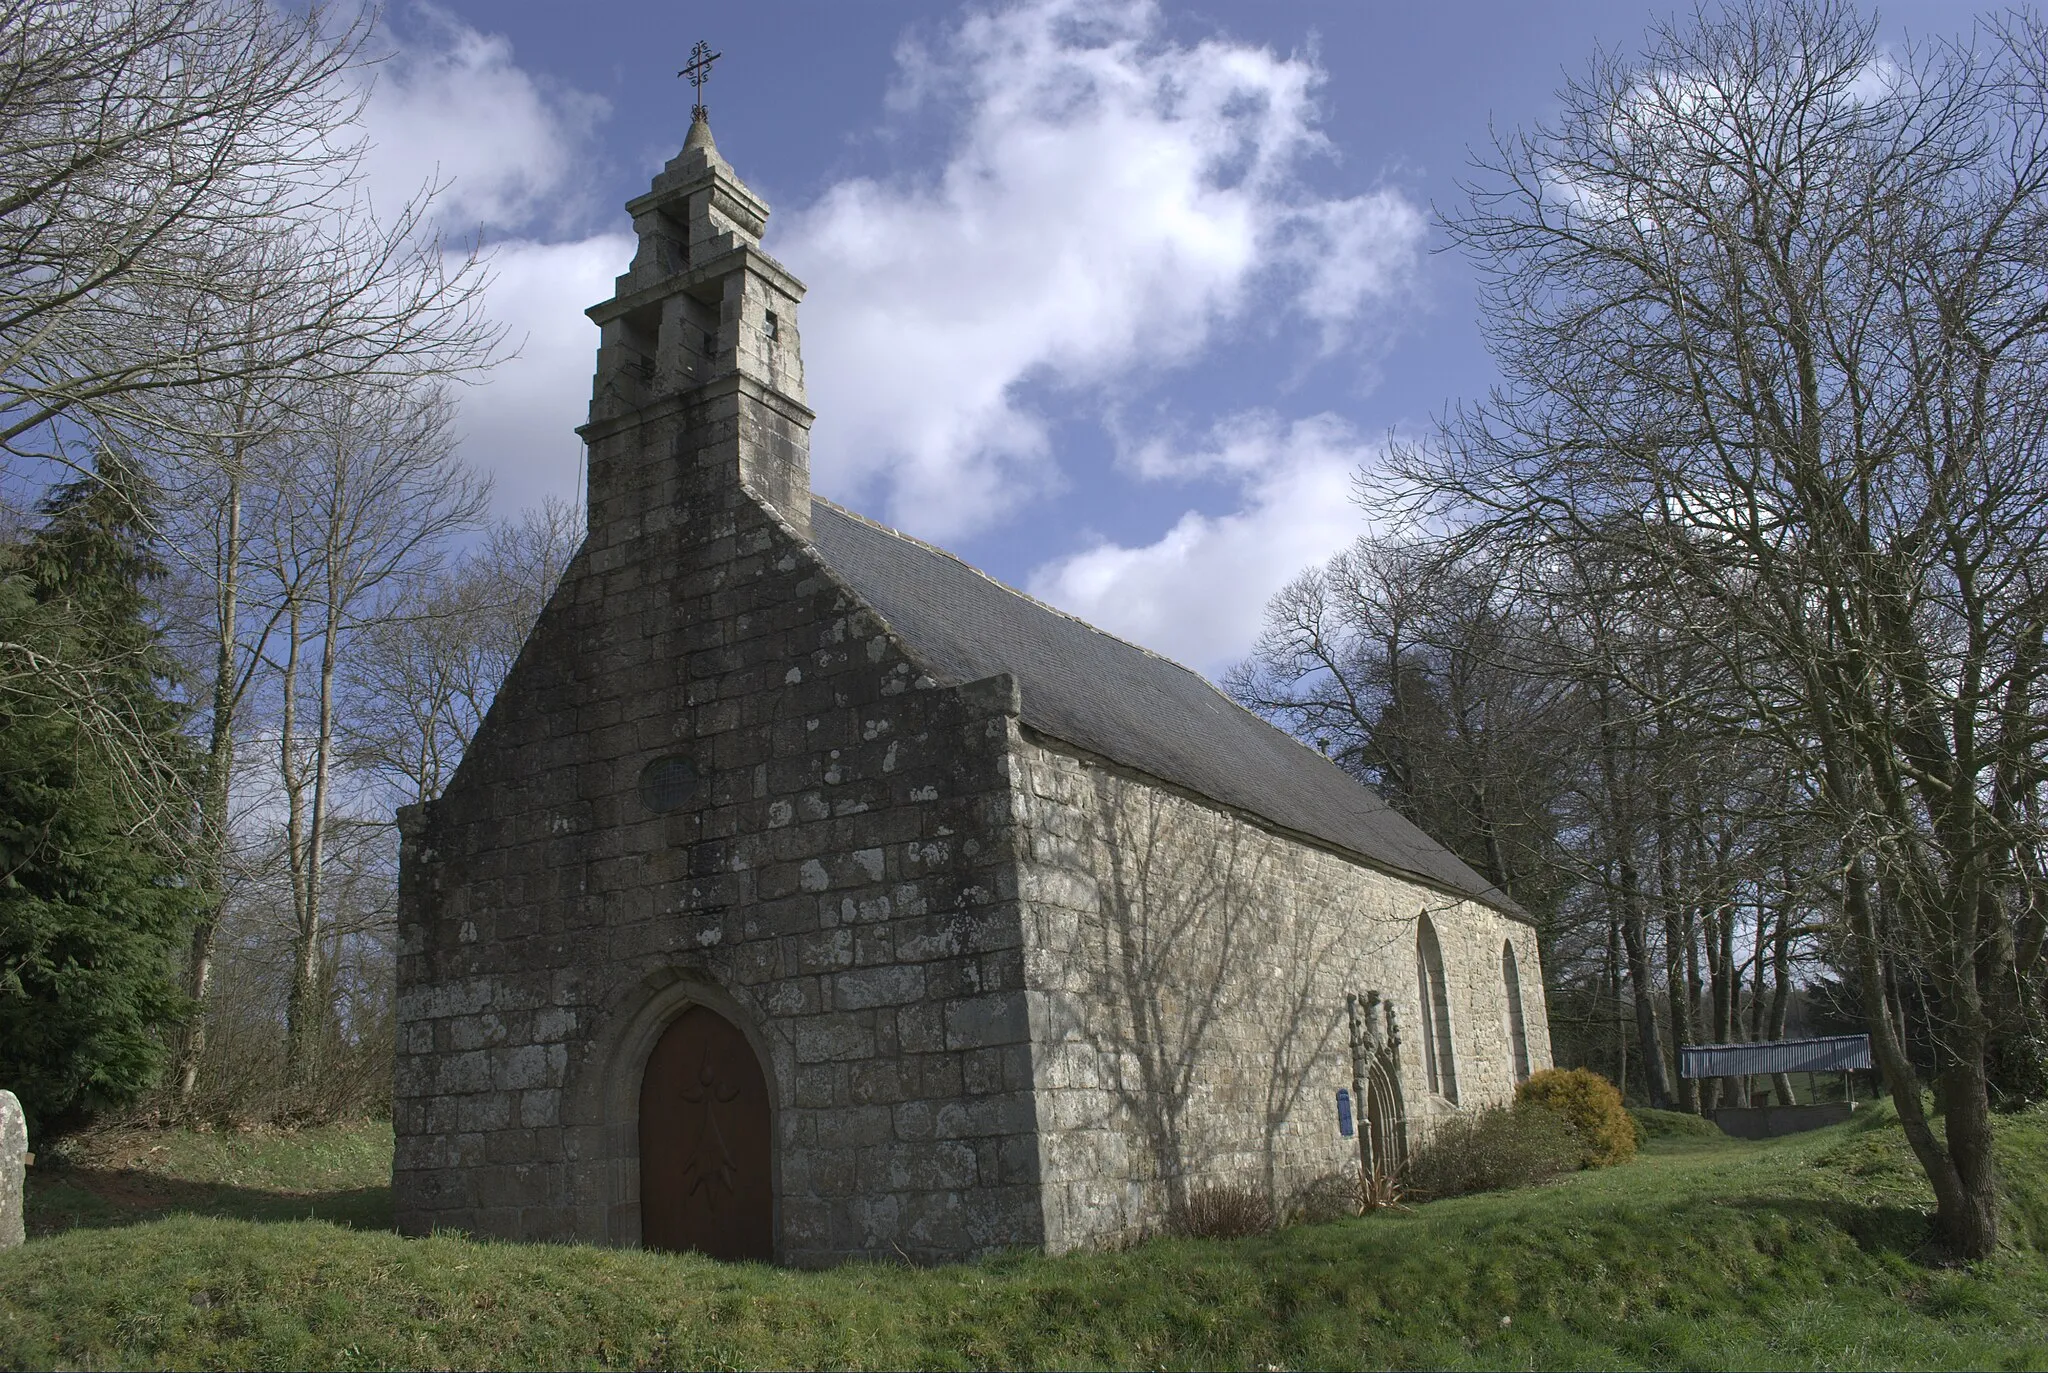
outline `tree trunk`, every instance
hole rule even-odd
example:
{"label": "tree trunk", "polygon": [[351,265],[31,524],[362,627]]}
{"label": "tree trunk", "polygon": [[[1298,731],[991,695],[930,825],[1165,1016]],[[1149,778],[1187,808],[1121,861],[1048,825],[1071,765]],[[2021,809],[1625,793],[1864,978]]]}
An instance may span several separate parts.
{"label": "tree trunk", "polygon": [[[334,742],[334,690],[336,621],[339,613],[331,598],[324,608],[318,676],[312,793],[305,837],[305,909],[302,926],[306,944],[299,971],[306,983],[306,1004],[313,1010],[306,1023],[309,1037],[325,1025],[331,1006],[321,953],[324,860]],[[334,567],[330,553],[329,576]]]}
{"label": "tree trunk", "polygon": [[241,484],[238,455],[230,463],[224,504],[226,520],[216,594],[214,675],[210,690],[211,722],[200,804],[197,877],[208,903],[191,931],[186,974],[186,993],[191,1002],[189,1016],[180,1033],[174,1060],[179,1100],[189,1102],[196,1088],[199,1063],[206,1044],[206,1016],[218,931],[224,911],[234,745],[233,725],[238,696],[237,645],[241,543]]}
{"label": "tree trunk", "polygon": [[1945,1244],[1960,1257],[1981,1258],[1995,1253],[1997,1238],[1997,1175],[1990,1149],[1989,1112],[1981,1040],[1974,1055],[1960,1055],[1941,1076],[1942,1095],[1954,1100],[1944,1118],[1951,1149],[1936,1138],[1924,1109],[1918,1079],[1905,1050],[1903,1030],[1887,991],[1868,877],[1859,858],[1845,865],[1844,896],[1849,929],[1873,1052],[1907,1138],[1937,1197],[1937,1227]]}
{"label": "tree trunk", "polygon": [[[1784,894],[1776,909],[1774,927],[1771,939],[1771,962],[1773,977],[1773,989],[1767,1035],[1773,1040],[1782,1040],[1787,1033],[1790,981],[1789,976],[1790,896]],[[1789,1072],[1781,1072],[1774,1076],[1774,1089],[1781,1104],[1797,1104]],[[1789,881],[1782,889],[1785,894],[1792,890]]]}
{"label": "tree trunk", "polygon": [[[1703,1014],[1707,1009],[1700,951],[1707,936],[1705,911],[1688,900],[1684,912],[1685,935],[1686,995],[1689,1007],[1690,1024],[1696,1029],[1706,1022],[1711,1034],[1711,1023],[1703,1021]],[[1700,1111],[1711,1110],[1718,1104],[1719,1079],[1694,1080]]]}
{"label": "tree trunk", "polygon": [[[1738,1016],[1739,997],[1733,951],[1735,912],[1724,907],[1706,920],[1711,943],[1709,956],[1715,1039],[1719,1043],[1734,1043],[1740,1036]],[[1748,1106],[1746,1080],[1737,1074],[1720,1078],[1722,1100],[1735,1107]]]}
{"label": "tree trunk", "polygon": [[[1768,949],[1766,930],[1768,909],[1760,900],[1756,905],[1752,931],[1752,952],[1748,960],[1750,993],[1748,1004],[1748,1042],[1759,1043],[1765,1039],[1764,1018],[1766,1013],[1765,984],[1765,961]],[[1745,1077],[1745,1096],[1750,1105],[1770,1104],[1760,1099],[1755,1077]]]}
{"label": "tree trunk", "polygon": [[1604,986],[1605,1000],[1610,1016],[1609,1030],[1614,1058],[1614,1080],[1620,1091],[1627,1092],[1628,1074],[1627,1037],[1622,1028],[1621,992],[1622,960],[1619,929],[1621,923],[1614,911],[1610,909],[1607,934]]}
{"label": "tree trunk", "polygon": [[1676,859],[1671,836],[1668,797],[1661,797],[1656,826],[1656,838],[1659,896],[1663,914],[1665,942],[1665,988],[1670,1010],[1674,1069],[1679,1072],[1677,1091],[1679,1109],[1697,1115],[1702,1108],[1698,1081],[1683,1076],[1681,1049],[1696,1042],[1691,1000],[1686,989],[1686,952],[1694,943],[1687,910],[1677,891]]}
{"label": "tree trunk", "polygon": [[1671,1101],[1664,1054],[1652,996],[1652,978],[1646,944],[1645,915],[1633,864],[1624,859],[1620,867],[1623,907],[1620,918],[1636,1019],[1639,1056],[1643,1066],[1646,1093],[1654,1109],[1670,1109]]}
{"label": "tree trunk", "polygon": [[308,786],[297,750],[298,701],[297,692],[304,631],[302,606],[294,596],[287,615],[288,645],[281,686],[283,697],[280,733],[280,774],[286,794],[286,847],[294,916],[291,980],[287,1004],[287,1065],[294,1079],[306,1068],[316,1008],[319,952],[315,914],[307,882],[305,806]]}

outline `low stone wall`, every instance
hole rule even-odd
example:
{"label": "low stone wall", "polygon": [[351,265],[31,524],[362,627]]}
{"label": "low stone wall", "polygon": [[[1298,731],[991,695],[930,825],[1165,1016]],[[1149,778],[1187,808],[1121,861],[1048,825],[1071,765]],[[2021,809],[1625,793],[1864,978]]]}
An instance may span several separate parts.
{"label": "low stone wall", "polygon": [[1842,1123],[1850,1119],[1854,1109],[1854,1103],[1838,1102],[1808,1105],[1718,1108],[1706,1113],[1724,1133],[1736,1138],[1751,1140],[1771,1139]]}

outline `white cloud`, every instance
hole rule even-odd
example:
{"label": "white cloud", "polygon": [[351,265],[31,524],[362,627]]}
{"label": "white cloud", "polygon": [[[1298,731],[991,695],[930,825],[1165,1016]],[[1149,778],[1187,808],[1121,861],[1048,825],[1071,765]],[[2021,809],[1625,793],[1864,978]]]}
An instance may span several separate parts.
{"label": "white cloud", "polygon": [[1338,347],[1346,331],[1373,302],[1393,295],[1404,286],[1427,228],[1420,210],[1402,196],[1384,191],[1370,195],[1323,202],[1303,208],[1296,217],[1300,230],[1289,245],[1289,258],[1299,264],[1305,276],[1295,298],[1296,309],[1325,328],[1325,349]]}
{"label": "white cloud", "polygon": [[598,339],[597,330],[582,313],[587,306],[610,297],[614,279],[633,255],[632,236],[612,233],[574,242],[551,244],[520,241],[499,245],[492,255],[493,280],[486,297],[489,316],[507,327],[509,342],[520,354],[495,368],[483,385],[458,389],[463,457],[496,479],[495,506],[503,514],[538,503],[545,496],[575,497],[581,460],[581,441],[573,431],[586,417]]}
{"label": "white cloud", "polygon": [[774,248],[810,285],[804,333],[817,425],[813,466],[822,487],[886,509],[891,519],[939,538],[973,531],[1024,499],[1059,487],[1044,417],[1019,397],[1020,384],[1045,381],[1074,393],[1189,360],[1208,346],[1219,324],[1243,319],[1262,301],[1321,325],[1327,350],[1358,331],[1369,308],[1404,285],[1424,237],[1421,213],[1393,190],[1340,199],[1314,196],[1299,179],[1304,159],[1326,150],[1313,100],[1321,75],[1311,61],[1217,38],[1185,46],[1166,39],[1157,6],[1142,0],[1034,0],[965,18],[937,50],[908,45],[899,54],[898,108],[946,108],[957,125],[946,165],[930,180],[843,181],[782,226]]}
{"label": "white cloud", "polygon": [[578,227],[594,126],[606,109],[602,99],[549,85],[517,65],[509,39],[480,31],[434,5],[412,5],[378,35],[390,54],[373,68],[363,124],[369,143],[362,172],[374,207],[387,218],[429,184],[443,186],[433,205],[433,222],[456,238],[487,229],[508,235],[488,248],[492,279],[484,306],[518,354],[456,392],[461,457],[495,479],[497,512],[508,514],[550,495],[573,497],[579,478],[582,445],[573,430],[585,418],[598,334],[582,311],[607,296],[634,252],[630,235],[620,232],[561,242],[540,241],[547,234]]}
{"label": "white cloud", "polygon": [[1032,594],[1119,635],[1214,676],[1247,652],[1259,630],[1267,601],[1306,566],[1320,563],[1352,542],[1361,531],[1360,513],[1352,498],[1355,474],[1378,463],[1380,448],[1362,440],[1346,422],[1328,413],[1287,423],[1271,413],[1252,413],[1219,422],[1206,444],[1186,452],[1163,440],[1148,443],[1125,458],[1140,474],[1154,479],[1227,478],[1239,488],[1241,509],[1218,517],[1189,510],[1156,542],[1136,547],[1105,542],[1037,568],[1028,582]]}
{"label": "white cloud", "polygon": [[435,204],[435,219],[451,233],[557,227],[572,218],[562,207],[576,205],[581,153],[593,127],[608,108],[601,98],[544,84],[515,63],[508,38],[479,31],[439,7],[421,4],[406,8],[404,28],[379,32],[391,53],[370,71],[373,84],[363,123],[372,146],[366,159],[367,187],[380,214],[390,214],[428,185],[445,185]]}
{"label": "white cloud", "polygon": [[[894,103],[943,115],[953,136],[943,165],[923,180],[847,180],[780,223],[772,245],[812,286],[804,317],[820,483],[938,538],[967,532],[1061,482],[1044,415],[1019,394],[1023,383],[1049,384],[1111,413],[1103,388],[1198,357],[1227,325],[1235,338],[1291,315],[1322,331],[1325,351],[1358,339],[1411,276],[1424,232],[1420,212],[1393,190],[1345,197],[1312,194],[1301,178],[1306,161],[1327,151],[1313,104],[1321,76],[1311,61],[1221,39],[1183,45],[1166,39],[1156,6],[1141,0],[1028,0],[965,18],[935,47],[902,50]],[[448,181],[439,221],[500,228],[488,307],[523,353],[460,395],[464,457],[496,477],[501,512],[575,489],[595,337],[581,310],[604,297],[633,252],[624,232],[547,243],[578,224],[548,207],[576,202],[601,101],[548,87],[520,68],[508,42],[432,9],[414,9],[369,101],[370,183],[380,206],[434,177]],[[1204,666],[1242,650],[1269,591],[1356,532],[1346,486],[1360,448],[1327,416],[1290,426],[1262,417],[1195,451],[1144,449],[1125,462],[1151,477],[1225,476],[1243,490],[1245,509],[1219,517],[1190,513],[1149,547],[1100,546],[1040,571],[1056,599]],[[1174,580],[1221,586],[1212,606],[1176,592]]]}

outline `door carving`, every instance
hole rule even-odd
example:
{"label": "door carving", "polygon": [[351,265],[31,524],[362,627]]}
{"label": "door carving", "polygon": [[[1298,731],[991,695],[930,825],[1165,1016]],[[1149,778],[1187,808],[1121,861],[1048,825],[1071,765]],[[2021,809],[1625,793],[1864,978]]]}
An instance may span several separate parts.
{"label": "door carving", "polygon": [[764,1075],[752,1047],[737,1027],[711,1010],[698,1005],[685,1011],[665,1031],[648,1059],[640,1099],[641,1220],[644,1248],[693,1251],[724,1259],[773,1260],[773,1198],[769,1102]]}
{"label": "door carving", "polygon": [[1407,1131],[1404,1106],[1399,1085],[1399,1055],[1401,1041],[1393,1006],[1376,990],[1368,990],[1362,998],[1355,994],[1347,996],[1353,1073],[1354,1100],[1360,1103],[1359,1143],[1362,1175],[1367,1180],[1395,1180],[1407,1164]]}

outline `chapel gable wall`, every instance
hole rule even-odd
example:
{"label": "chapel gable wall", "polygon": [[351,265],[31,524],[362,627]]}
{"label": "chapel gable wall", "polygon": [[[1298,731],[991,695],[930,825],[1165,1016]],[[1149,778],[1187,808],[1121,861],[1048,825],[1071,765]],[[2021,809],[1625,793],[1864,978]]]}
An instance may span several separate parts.
{"label": "chapel gable wall", "polygon": [[[825,569],[795,530],[738,484],[731,430],[779,421],[743,396],[593,439],[593,471],[603,467],[608,509],[535,632],[445,797],[407,822],[400,935],[395,1191],[401,1229],[453,1227],[496,1236],[633,1244],[638,1240],[637,1088],[653,1021],[697,999],[742,1024],[764,1060],[775,1110],[778,1259],[797,1264],[865,1257],[957,1258],[1039,1240],[1028,1030],[1009,844],[1004,719],[967,691],[934,687],[876,617]],[[691,761],[687,800],[663,814],[648,808],[642,773],[662,757]]]}

